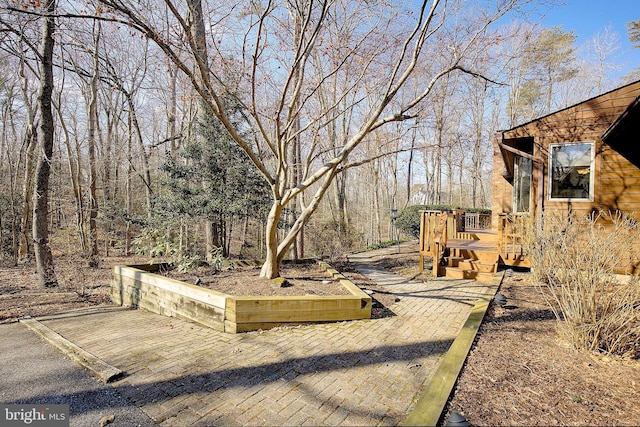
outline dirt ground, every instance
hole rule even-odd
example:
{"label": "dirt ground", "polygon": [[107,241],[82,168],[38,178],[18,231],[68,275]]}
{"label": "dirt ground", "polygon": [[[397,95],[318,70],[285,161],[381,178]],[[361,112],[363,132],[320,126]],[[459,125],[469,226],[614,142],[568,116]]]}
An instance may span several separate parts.
{"label": "dirt ground", "polygon": [[302,263],[300,264],[284,264],[281,270],[282,277],[286,278],[286,282],[281,286],[275,286],[271,280],[259,278],[260,266],[239,266],[224,268],[218,271],[210,267],[200,267],[184,273],[174,269],[161,274],[172,278],[227,294],[242,296],[250,295],[271,296],[324,295],[347,295],[348,291],[337,282],[332,280],[326,271],[316,263]]}
{"label": "dirt ground", "polygon": [[14,322],[23,317],[35,317],[90,306],[110,304],[110,292],[111,266],[117,263],[121,263],[123,259],[114,258],[101,262],[98,268],[89,268],[86,260],[79,258],[57,258],[55,266],[58,283],[58,287],[44,288],[39,288],[34,264],[26,264],[15,267],[6,262],[0,263],[0,324]]}
{"label": "dirt ground", "polygon": [[[268,279],[263,279],[259,277],[260,266],[237,266],[233,268],[224,268],[220,271],[216,271],[208,267],[200,267],[186,273],[181,273],[175,270],[162,273],[169,277],[231,295],[288,296],[311,295],[325,296],[334,295],[348,295],[349,291],[336,281],[331,280],[327,272],[316,263],[284,264],[281,270],[281,275],[288,280],[283,287],[272,286],[272,281]],[[396,297],[387,293],[353,268],[345,258],[331,261],[331,266],[337,270],[372,297],[372,318],[380,318],[391,314],[389,307],[397,301]]]}
{"label": "dirt ground", "polygon": [[474,425],[544,425],[605,426],[640,425],[640,361],[623,360],[613,357],[574,350],[559,340],[555,329],[557,321],[531,282],[529,273],[514,273],[512,277],[505,277],[500,292],[507,297],[507,305],[503,309],[492,304],[479,331],[479,337],[468,358],[449,404],[449,412],[455,411],[463,415]]}
{"label": "dirt ground", "polygon": [[[640,362],[572,350],[558,340],[555,330],[556,320],[530,281],[530,275],[525,272],[517,272],[504,280],[500,290],[509,300],[505,308],[491,306],[448,404],[443,422],[451,411],[461,413],[474,425],[640,425]],[[139,260],[112,258],[102,261],[97,269],[87,267],[83,259],[58,259],[56,267],[60,284],[58,288],[38,289],[33,266],[10,267],[5,265],[0,267],[0,323],[12,322],[23,316],[36,316],[93,305],[109,304],[109,287],[112,265],[144,262]],[[389,315],[391,306],[396,300],[354,270],[343,258],[331,264],[374,298],[374,317]],[[419,272],[415,252],[390,253],[374,261],[378,266],[416,280],[427,279],[430,271]],[[322,274],[314,270],[311,292],[327,291]],[[240,282],[247,290],[258,283],[247,277]],[[199,277],[204,282],[205,277],[191,273],[190,284]]]}

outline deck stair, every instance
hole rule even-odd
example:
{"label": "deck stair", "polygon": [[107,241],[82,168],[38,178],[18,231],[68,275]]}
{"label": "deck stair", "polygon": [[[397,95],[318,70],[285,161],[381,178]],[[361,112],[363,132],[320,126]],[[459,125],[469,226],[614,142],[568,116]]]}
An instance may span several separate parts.
{"label": "deck stair", "polygon": [[442,276],[459,279],[472,279],[480,281],[488,281],[492,280],[497,270],[498,264],[497,234],[487,230],[477,231],[467,231],[458,234],[456,239],[449,239],[446,244],[446,249],[444,255],[441,260],[438,270],[438,276]]}
{"label": "deck stair", "polygon": [[437,267],[432,269],[432,274],[435,278],[440,276],[489,280],[497,270],[498,265],[531,268],[530,259],[522,245],[522,238],[518,230],[526,230],[531,221],[529,215],[519,215],[503,214],[499,216],[496,230],[491,228],[490,216],[482,214],[466,214],[460,209],[450,213],[433,210],[421,211],[420,223],[419,264],[420,271],[425,268],[424,260],[429,256]]}

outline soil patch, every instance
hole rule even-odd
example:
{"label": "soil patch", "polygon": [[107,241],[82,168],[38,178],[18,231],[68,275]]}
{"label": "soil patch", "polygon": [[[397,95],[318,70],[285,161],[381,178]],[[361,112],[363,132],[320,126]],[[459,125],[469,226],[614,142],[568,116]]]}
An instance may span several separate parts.
{"label": "soil patch", "polygon": [[[161,273],[165,276],[227,294],[238,296],[293,296],[316,295],[320,296],[341,295],[350,295],[347,289],[337,281],[331,279],[327,272],[318,263],[289,263],[282,265],[281,276],[287,279],[287,285],[280,287],[272,287],[272,280],[259,278],[260,266],[243,266],[217,271],[211,267],[205,266],[183,273],[173,269]],[[374,283],[365,276],[360,273],[344,257],[330,261],[330,265],[365,292],[372,297],[372,318],[380,318],[394,315],[391,306],[400,299]]]}
{"label": "soil patch", "polygon": [[[99,266],[89,267],[86,259],[78,257],[68,258],[60,257],[56,259],[55,269],[58,280],[58,287],[43,288],[39,287],[34,265],[28,264],[13,266],[6,263],[0,265],[0,323],[12,323],[23,317],[36,317],[85,307],[110,304],[111,272],[112,265],[125,262],[122,258],[114,258],[101,262]],[[126,262],[132,262],[128,258]]]}
{"label": "soil patch", "polygon": [[280,271],[281,276],[287,280],[283,286],[274,286],[272,280],[259,277],[261,266],[242,266],[224,269],[220,271],[208,266],[199,267],[184,273],[174,269],[162,272],[164,276],[227,294],[238,296],[300,296],[317,295],[321,296],[338,295],[351,295],[338,281],[332,280],[328,273],[317,263],[292,263],[283,265]]}

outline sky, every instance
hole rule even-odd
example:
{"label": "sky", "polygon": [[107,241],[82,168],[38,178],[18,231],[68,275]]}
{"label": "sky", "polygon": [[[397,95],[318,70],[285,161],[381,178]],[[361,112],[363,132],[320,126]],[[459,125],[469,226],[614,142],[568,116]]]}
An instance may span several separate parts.
{"label": "sky", "polygon": [[635,68],[640,67],[640,48],[632,49],[627,35],[626,22],[634,20],[640,20],[640,0],[558,0],[559,5],[540,8],[532,18],[547,27],[562,26],[564,31],[574,30],[578,38],[577,45],[581,46],[599,33],[603,32],[609,24],[618,35],[621,48],[618,52],[619,57],[617,62],[620,62],[623,68],[618,74],[623,75]]}

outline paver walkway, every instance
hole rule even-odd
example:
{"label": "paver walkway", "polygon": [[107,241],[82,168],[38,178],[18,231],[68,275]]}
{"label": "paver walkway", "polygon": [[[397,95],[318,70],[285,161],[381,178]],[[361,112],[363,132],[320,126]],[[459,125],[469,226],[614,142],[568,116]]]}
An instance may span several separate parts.
{"label": "paver walkway", "polygon": [[400,298],[391,308],[395,315],[379,319],[310,325],[231,335],[215,331],[187,322],[142,311],[119,308],[93,308],[43,320],[44,324],[79,346],[126,372],[126,376],[112,385],[162,426],[213,425],[398,425],[407,416],[467,317],[473,304],[486,289],[486,284],[467,280],[433,280],[426,283],[409,281],[393,274],[375,269],[370,262],[384,251],[355,255],[349,258],[361,272]]}

